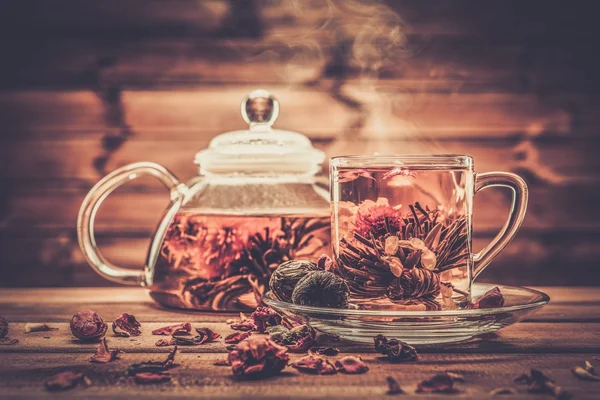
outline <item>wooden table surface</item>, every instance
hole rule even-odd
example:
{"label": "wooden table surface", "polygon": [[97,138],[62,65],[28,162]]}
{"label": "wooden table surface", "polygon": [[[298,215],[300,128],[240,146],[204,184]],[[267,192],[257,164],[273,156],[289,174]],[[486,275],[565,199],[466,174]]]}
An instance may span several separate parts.
{"label": "wooden table surface", "polygon": [[[233,314],[182,312],[161,309],[153,304],[142,289],[132,288],[91,289],[85,288],[57,289],[1,289],[0,294],[0,314],[10,322],[10,337],[19,339],[20,343],[12,346],[0,346],[0,398],[70,397],[85,398],[130,398],[135,395],[151,397],[280,398],[315,398],[326,397],[355,398],[388,398],[385,377],[393,376],[408,393],[413,393],[418,382],[438,372],[451,371],[463,374],[467,382],[459,384],[461,397],[472,398],[487,397],[490,390],[512,385],[520,394],[509,398],[544,398],[544,396],[526,394],[526,388],[513,382],[514,377],[534,367],[542,370],[577,398],[600,399],[600,382],[583,381],[572,375],[570,369],[586,360],[600,364],[600,288],[539,287],[552,297],[551,303],[526,321],[507,328],[497,333],[465,343],[422,349],[417,363],[391,364],[372,351],[369,346],[343,343],[339,347],[342,352],[338,357],[351,353],[361,356],[371,369],[363,375],[342,375],[318,376],[302,374],[289,366],[281,376],[255,381],[239,381],[232,378],[230,368],[213,366],[214,361],[227,357],[224,341],[182,348],[176,359],[180,366],[172,370],[172,383],[137,385],[123,373],[129,364],[151,359],[162,360],[170,348],[154,346],[157,337],[150,334],[151,330],[168,323],[191,321],[195,327],[209,327],[224,336],[232,331],[225,322]],[[88,361],[98,345],[78,343],[70,334],[68,322],[73,314],[82,309],[95,309],[108,323],[124,312],[133,313],[142,324],[143,335],[135,338],[116,338],[109,329],[107,336],[109,347],[124,351],[119,360],[106,364],[93,364]],[[93,384],[88,387],[79,387],[58,395],[44,390],[44,378],[65,370],[83,371]],[[46,322],[60,329],[50,332],[23,333],[26,322]],[[427,395],[412,394],[399,397],[429,398]],[[301,356],[292,354],[292,360]]]}

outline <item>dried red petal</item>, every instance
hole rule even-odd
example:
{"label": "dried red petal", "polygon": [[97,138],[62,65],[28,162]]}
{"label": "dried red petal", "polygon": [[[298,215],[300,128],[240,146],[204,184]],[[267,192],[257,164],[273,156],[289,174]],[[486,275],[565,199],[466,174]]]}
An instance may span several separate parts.
{"label": "dried red petal", "polygon": [[19,340],[17,339],[12,339],[8,337],[4,337],[6,338],[0,338],[0,345],[14,345],[19,343]]}
{"label": "dried red petal", "polygon": [[25,333],[39,332],[50,331],[58,330],[58,328],[52,327],[44,323],[26,323],[24,330]]}
{"label": "dried red petal", "polygon": [[416,360],[418,356],[415,348],[397,339],[387,339],[384,335],[379,335],[374,338],[375,351],[385,355],[392,361],[397,362],[412,361]]}
{"label": "dried red petal", "polygon": [[142,333],[141,330],[141,325],[132,314],[124,313],[112,322],[112,329],[115,335],[115,336],[122,337],[138,336]]}
{"label": "dried red petal", "polygon": [[333,364],[332,364],[327,360],[321,357],[313,355],[308,355],[298,360],[291,364],[292,367],[295,368],[301,372],[324,375],[325,374],[335,374],[337,371]]}
{"label": "dried red petal", "polygon": [[252,335],[252,332],[235,332],[224,338],[225,343],[230,344],[236,344]]}
{"label": "dried red petal", "polygon": [[195,329],[198,334],[199,340],[199,344],[201,344],[211,342],[215,340],[221,336],[220,334],[213,331],[209,328],[195,328]]}
{"label": "dried red petal", "polygon": [[317,265],[319,269],[327,271],[333,271],[334,269],[334,264],[333,259],[326,254],[322,254],[319,258],[317,262]]}
{"label": "dried red petal", "polygon": [[115,360],[120,352],[118,349],[114,350],[109,350],[105,337],[99,345],[97,350],[95,354],[90,358],[90,362],[99,363],[107,363]]}
{"label": "dried red petal", "polygon": [[9,327],[8,322],[5,318],[1,317],[0,318],[0,339],[5,337],[8,335]]}
{"label": "dried red petal", "polygon": [[159,372],[161,373],[147,372],[141,372],[134,375],[136,383],[143,384],[169,382],[171,381],[171,376],[167,373]]}
{"label": "dried red petal", "polygon": [[236,349],[229,353],[228,360],[231,364],[233,375],[241,377],[246,377],[250,376],[257,377],[263,377],[277,374],[283,370],[289,361],[289,356],[286,348],[265,337],[251,336],[238,344]]}
{"label": "dried red petal", "polygon": [[156,329],[152,331],[152,335],[165,335],[169,336],[174,335],[180,335],[189,334],[192,329],[191,323],[187,322],[186,323],[171,325]]}
{"label": "dried red petal", "polygon": [[523,374],[515,379],[516,382],[528,384],[528,392],[540,394],[550,394],[559,399],[570,399],[572,395],[559,386],[541,371],[532,367],[530,371],[531,375]]}
{"label": "dried red petal", "polygon": [[416,392],[421,393],[456,393],[459,391],[453,385],[455,380],[447,373],[439,373],[431,378],[424,380],[418,384]]}
{"label": "dried red petal", "polygon": [[404,394],[405,392],[394,378],[390,376],[389,375],[386,379],[386,381],[388,386],[388,390],[386,393],[390,395],[400,394]]}
{"label": "dried red petal", "polygon": [[236,321],[230,324],[230,328],[234,330],[245,331],[253,331],[257,330],[254,320],[250,319],[244,319],[240,321]]}
{"label": "dried red petal", "polygon": [[95,312],[90,310],[81,311],[73,316],[70,322],[70,328],[73,335],[83,341],[94,341],[102,339],[106,334],[108,327],[100,315]]}
{"label": "dried red petal", "polygon": [[128,375],[132,376],[144,372],[152,372],[154,373],[163,372],[170,368],[174,366],[175,355],[176,355],[178,348],[176,345],[173,350],[169,354],[165,361],[149,361],[140,363],[136,363],[129,366],[127,370]]}
{"label": "dried red petal", "polygon": [[77,373],[69,371],[65,371],[52,376],[47,378],[45,382],[45,386],[47,390],[53,391],[64,390],[70,389],[74,387],[80,382],[84,380],[84,373]]}
{"label": "dried red petal", "polygon": [[230,364],[228,360],[226,359],[218,359],[212,364],[215,366],[230,366]]}
{"label": "dried red petal", "polygon": [[335,356],[339,354],[339,349],[332,347],[312,347],[308,350],[309,354],[315,354],[329,356]]}
{"label": "dried red petal", "polygon": [[338,371],[349,374],[360,374],[369,371],[369,368],[360,358],[352,356],[346,356],[336,361],[335,365]]}
{"label": "dried red petal", "polygon": [[167,339],[159,339],[155,344],[155,346],[162,347],[175,345],[176,344],[176,340],[173,338],[169,338]]}
{"label": "dried red petal", "polygon": [[282,320],[280,316],[272,309],[268,307],[259,306],[250,316],[250,317],[254,322],[257,331],[261,333],[265,333],[267,326],[273,326],[280,325]]}
{"label": "dried red petal", "polygon": [[505,300],[499,288],[495,287],[486,293],[474,303],[473,308],[477,309],[494,308],[504,307]]}

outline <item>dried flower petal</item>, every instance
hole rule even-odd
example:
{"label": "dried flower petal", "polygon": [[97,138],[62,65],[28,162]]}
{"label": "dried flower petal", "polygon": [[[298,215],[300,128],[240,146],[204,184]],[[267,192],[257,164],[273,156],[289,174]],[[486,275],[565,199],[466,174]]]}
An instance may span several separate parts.
{"label": "dried flower petal", "polygon": [[516,395],[519,393],[514,388],[508,387],[502,387],[491,390],[488,394],[491,396],[504,395]]}
{"label": "dried flower petal", "polygon": [[66,390],[74,387],[80,382],[84,381],[84,373],[77,373],[69,371],[65,371],[52,376],[46,379],[45,384],[46,389],[50,391]]}
{"label": "dried flower petal", "polygon": [[83,341],[94,341],[102,339],[106,334],[108,327],[100,315],[95,312],[90,310],[81,311],[73,316],[70,322],[70,329],[73,335]]}
{"label": "dried flower petal", "polygon": [[199,342],[199,344],[208,343],[208,342],[212,342],[221,336],[220,334],[213,331],[209,328],[195,328],[196,332],[198,333],[198,337],[200,337]]}
{"label": "dried flower petal", "polygon": [[218,359],[212,364],[215,366],[230,366],[228,359]]}
{"label": "dried flower petal", "polygon": [[5,337],[8,335],[9,327],[8,322],[5,318],[1,317],[0,318],[0,339]]}
{"label": "dried flower petal", "polygon": [[241,321],[237,321],[233,323],[230,324],[230,328],[234,330],[245,331],[252,331],[257,330],[254,320],[248,319],[242,319]]}
{"label": "dried flower petal", "polygon": [[188,322],[184,323],[166,326],[153,330],[152,333],[154,335],[165,335],[169,336],[174,335],[182,335],[189,334],[192,329],[191,323]]}
{"label": "dried flower petal", "polygon": [[267,326],[275,326],[281,324],[281,317],[272,308],[260,306],[249,316],[254,322],[257,331],[261,333],[265,333]]}
{"label": "dried flower petal", "polygon": [[238,344],[236,349],[229,353],[228,360],[232,367],[232,371],[235,376],[244,377],[252,376],[255,377],[263,377],[277,374],[283,370],[289,361],[288,349],[265,337],[251,336]]}
{"label": "dried flower petal", "polygon": [[45,331],[49,331],[58,330],[58,328],[52,327],[44,323],[26,323],[25,327],[24,328],[24,332],[27,333]]}
{"label": "dried flower petal", "polygon": [[327,360],[319,356],[311,355],[303,357],[291,364],[291,366],[301,372],[308,373],[324,375],[327,374],[333,374],[337,373],[337,371],[333,364],[332,364]]}
{"label": "dried flower petal", "polygon": [[277,343],[286,346],[292,353],[301,353],[305,352],[310,348],[318,344],[317,337],[317,331],[309,325],[301,325],[290,330],[283,327],[276,329],[272,329],[270,332],[270,338]]}
{"label": "dried flower petal", "polygon": [[399,238],[396,236],[390,236],[385,239],[385,245],[384,250],[386,254],[391,256],[396,254],[399,248]]}
{"label": "dried flower petal", "polygon": [[90,362],[99,363],[107,363],[115,360],[120,352],[118,349],[114,350],[109,350],[107,343],[105,338],[103,338],[97,349],[95,354],[90,358]]}
{"label": "dried flower petal", "polygon": [[439,373],[431,378],[424,380],[418,384],[416,392],[421,393],[456,393],[459,391],[453,385],[455,380],[447,373]]}
{"label": "dried flower petal", "polygon": [[487,292],[474,303],[473,308],[478,309],[492,308],[496,308],[503,307],[505,302],[503,295],[498,287],[495,287]]}
{"label": "dried flower petal", "polygon": [[416,349],[412,346],[397,339],[387,339],[384,335],[379,335],[374,338],[375,351],[386,355],[390,360],[395,362],[412,361],[416,360],[418,356]]}
{"label": "dried flower petal", "polygon": [[142,372],[134,375],[135,382],[139,384],[160,383],[167,382],[171,382],[171,376],[167,373],[161,372],[157,373],[153,372]]}
{"label": "dried flower petal", "polygon": [[375,179],[368,170],[364,169],[358,169],[354,170],[340,171],[337,178],[339,183],[351,182],[361,177],[374,180]]}
{"label": "dried flower petal", "polygon": [[594,381],[600,381],[600,376],[595,375],[595,370],[593,365],[589,361],[585,361],[585,367],[576,366],[571,370],[574,375],[583,380]]}
{"label": "dried flower petal", "polygon": [[524,374],[514,379],[516,382],[528,384],[528,392],[532,393],[547,394],[551,394],[556,398],[562,400],[571,399],[571,394],[555,384],[556,383],[538,369],[531,368],[530,375]]}
{"label": "dried flower petal", "polygon": [[334,262],[332,258],[326,254],[321,254],[317,262],[317,267],[322,270],[329,271],[333,271],[335,266]]}
{"label": "dried flower petal", "polygon": [[3,337],[5,338],[0,338],[0,345],[14,345],[19,343],[19,340],[17,339],[12,339],[8,337]]}
{"label": "dried flower petal", "polygon": [[370,368],[358,357],[350,356],[346,356],[336,361],[335,365],[338,371],[349,374],[359,374],[367,372]]}
{"label": "dried flower petal", "polygon": [[394,378],[390,376],[389,375],[386,379],[387,385],[388,385],[388,389],[386,393],[389,395],[401,394],[405,394],[405,392]]}
{"label": "dried flower petal", "polygon": [[398,257],[390,256],[382,256],[381,259],[386,263],[389,268],[391,273],[396,277],[400,277],[403,271],[404,267],[404,266],[401,261]]}
{"label": "dried flower petal", "polygon": [[235,332],[224,338],[225,343],[230,344],[236,344],[252,335],[252,332]]}
{"label": "dried flower petal", "polygon": [[339,349],[332,347],[313,347],[308,350],[309,354],[315,354],[329,356],[335,356],[339,354]]}
{"label": "dried flower petal", "polygon": [[142,333],[141,330],[141,325],[132,314],[124,313],[112,322],[112,329],[116,337],[123,337],[138,336]]}
{"label": "dried flower petal", "polygon": [[127,370],[128,375],[132,376],[139,373],[146,372],[155,372],[153,373],[163,372],[170,368],[174,366],[175,355],[178,349],[176,345],[173,350],[169,354],[165,361],[149,361],[140,363],[136,363],[129,366]]}

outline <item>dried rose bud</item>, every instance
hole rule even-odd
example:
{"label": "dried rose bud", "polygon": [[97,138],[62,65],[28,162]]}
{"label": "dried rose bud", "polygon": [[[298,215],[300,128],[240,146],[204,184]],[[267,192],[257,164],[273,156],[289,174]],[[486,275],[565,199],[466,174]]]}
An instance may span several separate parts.
{"label": "dried rose bud", "polygon": [[348,374],[361,374],[369,371],[369,368],[360,358],[352,356],[346,356],[336,361],[335,365],[338,371]]}
{"label": "dried rose bud", "polygon": [[81,311],[73,316],[70,322],[70,329],[73,335],[83,341],[96,341],[102,339],[106,334],[108,327],[100,315],[95,312],[90,310]]}
{"label": "dried rose bud", "polygon": [[416,392],[421,393],[456,393],[459,391],[453,385],[455,381],[452,376],[447,373],[439,373],[434,376],[428,379],[424,380],[418,384]]}
{"label": "dried rose bud", "polygon": [[401,387],[399,383],[392,377],[388,376],[386,380],[388,386],[388,390],[386,393],[389,395],[401,394],[405,394],[405,392]]}
{"label": "dried rose bud", "polygon": [[112,329],[116,337],[124,337],[137,336],[141,335],[141,325],[132,314],[124,313],[112,322]]}
{"label": "dried rose bud", "polygon": [[496,308],[503,307],[505,302],[503,295],[498,287],[494,287],[494,288],[485,293],[484,295],[475,302],[473,306],[475,309]]}
{"label": "dried rose bud", "polygon": [[309,273],[300,280],[296,286],[292,294],[292,302],[295,304],[320,307],[347,308],[349,300],[349,289],[345,280],[331,272],[327,271],[317,271]]}
{"label": "dried rose bud", "polygon": [[249,316],[254,322],[257,331],[263,334],[268,326],[275,326],[280,325],[282,320],[280,316],[274,310],[269,307],[264,307],[260,306]]}
{"label": "dried rose bud", "polygon": [[332,364],[327,360],[319,356],[308,355],[292,363],[291,366],[295,368],[301,372],[324,375],[327,374],[333,374],[337,373],[337,371],[333,364]]}
{"label": "dried rose bud", "polygon": [[46,379],[45,384],[46,389],[50,391],[65,390],[70,389],[74,387],[80,382],[84,381],[85,377],[83,373],[77,373],[69,371],[66,371],[52,376]]}
{"label": "dried rose bud", "polygon": [[167,373],[161,372],[157,373],[151,372],[142,372],[134,375],[135,382],[139,384],[160,383],[167,382],[171,382],[171,376]]}
{"label": "dried rose bud", "polygon": [[107,363],[115,360],[120,352],[121,351],[117,349],[113,350],[109,350],[107,343],[105,338],[103,338],[97,349],[95,354],[90,358],[90,362],[99,363]]}
{"label": "dried rose bud", "polygon": [[393,338],[389,339],[382,335],[377,335],[374,339],[375,350],[380,353],[386,355],[390,360],[395,362],[412,361],[416,360],[418,356],[415,348],[403,342]]}
{"label": "dried rose bud", "polygon": [[279,345],[273,341],[264,337],[252,336],[237,345],[237,348],[229,353],[228,360],[231,364],[233,375],[241,377],[264,377],[274,375],[280,373],[285,367],[289,361],[289,357],[287,348]]}
{"label": "dried rose bud", "polygon": [[8,335],[9,327],[8,322],[5,318],[1,317],[0,318],[0,339],[5,337]]}
{"label": "dried rose bud", "polygon": [[252,335],[252,332],[235,332],[224,338],[225,343],[230,344],[236,344]]}
{"label": "dried rose bud", "polygon": [[152,331],[152,335],[165,335],[169,336],[174,335],[180,335],[189,334],[192,329],[191,323],[187,322],[186,323],[171,325],[156,329]]}

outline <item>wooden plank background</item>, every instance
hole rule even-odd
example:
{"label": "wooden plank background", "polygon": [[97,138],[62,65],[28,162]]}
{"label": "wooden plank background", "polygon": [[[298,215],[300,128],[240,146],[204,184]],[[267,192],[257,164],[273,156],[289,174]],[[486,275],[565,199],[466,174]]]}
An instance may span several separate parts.
{"label": "wooden plank background", "polygon": [[[529,213],[518,237],[481,278],[502,283],[600,285],[598,240],[600,236],[599,158],[595,154],[598,147],[600,61],[592,49],[600,29],[585,2],[533,1],[407,0],[398,1],[188,0],[107,0],[98,2],[23,0],[0,4],[0,267],[0,286],[95,286],[109,284],[87,268],[76,244],[75,221],[79,205],[88,190],[103,174],[128,163],[141,160],[160,162],[185,181],[196,174],[192,156],[220,132],[245,127],[238,113],[238,102],[253,88],[263,87],[275,93],[282,105],[277,127],[301,131],[329,155],[383,151],[403,153],[464,153],[474,155],[477,171],[505,170],[522,174],[532,189]],[[142,266],[149,238],[168,199],[162,188],[151,180],[138,180],[114,193],[105,203],[98,216],[98,242],[109,259],[121,266],[136,268]],[[477,196],[475,204],[475,249],[483,247],[502,226],[509,202],[508,194],[489,190]]]}

